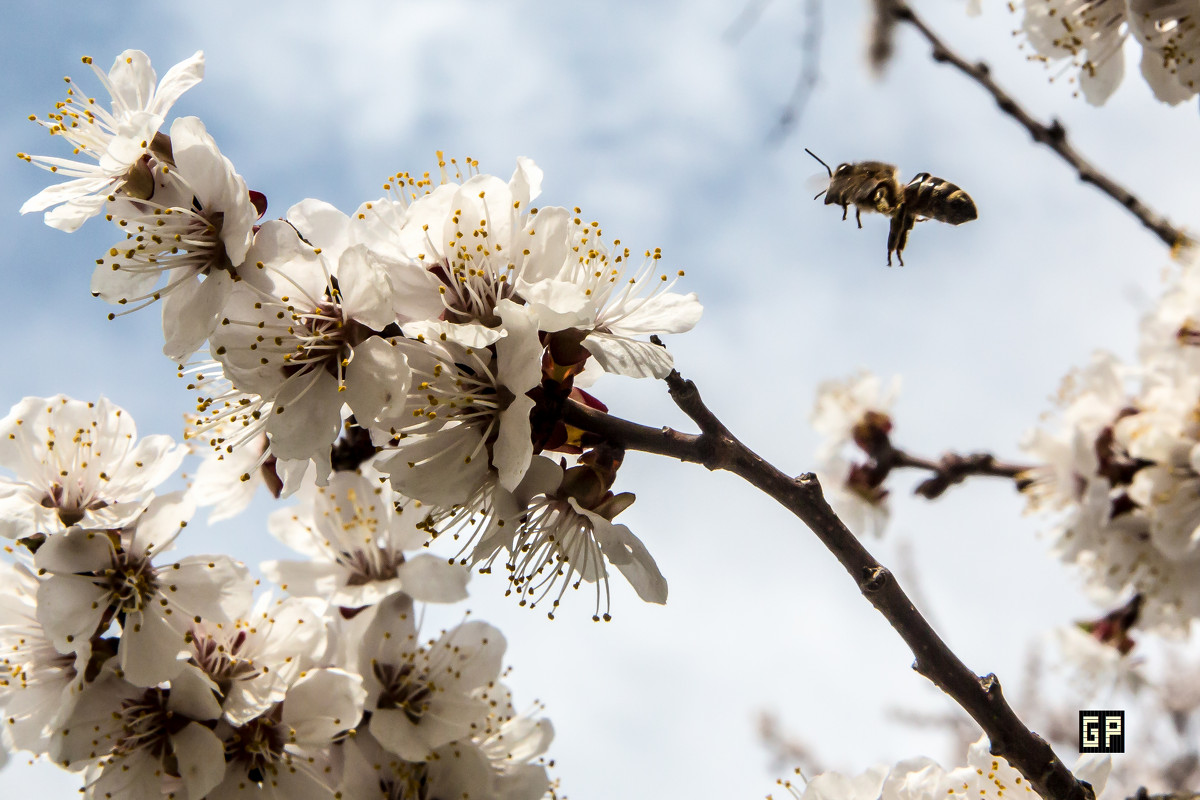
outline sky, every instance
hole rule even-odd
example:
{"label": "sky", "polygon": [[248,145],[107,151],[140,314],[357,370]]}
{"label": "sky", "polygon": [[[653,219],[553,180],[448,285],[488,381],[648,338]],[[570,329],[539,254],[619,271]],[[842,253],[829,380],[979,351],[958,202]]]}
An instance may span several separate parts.
{"label": "sky", "polygon": [[[66,73],[99,92],[80,55],[106,66],[126,47],[145,50],[161,73],[198,49],[206,52],[207,76],[173,110],[199,116],[251,187],[268,195],[270,217],[311,196],[352,211],[396,171],[433,171],[438,149],[506,178],[523,155],[546,171],[539,205],[576,206],[636,250],[663,247],[665,264],[687,271],[679,289],[698,293],[706,314],[695,331],[667,339],[678,367],[735,435],[789,474],[812,470],[818,439],[807,422],[818,383],[865,369],[904,380],[894,416],[896,444],[923,455],[980,450],[1018,461],[1021,436],[1048,410],[1062,377],[1099,347],[1132,357],[1138,320],[1161,290],[1171,262],[1159,241],[1001,114],[980,88],[930,58],[923,39],[900,29],[895,60],[881,79],[870,75],[863,56],[868,3],[824,3],[818,81],[799,123],[785,138],[772,136],[802,61],[803,3],[774,0],[736,42],[725,35],[742,6],[713,0],[614,0],[601,4],[450,0],[193,4],[130,2],[120,6],[64,0],[8,8],[0,57],[0,138],[8,151],[63,155],[27,115],[46,113],[61,96]],[[828,768],[853,771],[923,753],[955,767],[943,733],[899,724],[896,708],[945,714],[953,704],[909,668],[913,657],[808,530],[731,476],[631,452],[616,488],[639,496],[621,519],[647,544],[671,586],[666,607],[644,605],[616,579],[613,622],[592,623],[590,593],[568,598],[555,621],[507,602],[499,579],[474,578],[469,608],[505,631],[517,703],[542,702],[555,725],[555,775],[570,798],[762,797],[778,775],[755,731],[759,712],[769,711]],[[1,356],[0,410],[29,395],[106,396],[132,413],[141,433],[178,433],[190,398],[164,356],[154,309],[108,321],[109,308],[87,293],[93,259],[118,238],[98,220],[69,237],[16,210],[46,183],[47,175],[11,156],[0,167],[0,228],[11,245],[0,256],[12,326]],[[1002,481],[975,480],[932,503],[907,497],[916,477],[901,474],[887,534],[866,544],[884,564],[912,564],[900,574],[951,648],[978,673],[995,672],[1013,697],[1028,653],[1048,629],[1099,613],[1039,535],[1049,522],[1023,514],[1024,501]],[[1029,59],[1014,31],[1021,19],[994,1],[973,19],[959,0],[926,0],[915,7],[959,53],[989,62],[995,78],[1040,119],[1060,118],[1080,151],[1181,227],[1194,227],[1200,215],[1196,104],[1158,105],[1130,62],[1126,82],[1101,109],[1074,97],[1065,75]],[[980,219],[962,227],[925,224],[912,233],[903,269],[885,267],[886,219],[867,218],[861,231],[812,196],[811,177],[824,173],[803,147],[834,163],[875,158],[947,178],[971,192]],[[189,531],[185,552],[226,552],[250,564],[287,555],[264,529],[273,502],[261,498],[241,517]],[[595,388],[614,414],[649,425],[694,430],[655,382],[613,378]],[[0,779],[16,796],[74,797],[79,779],[44,764],[11,763]],[[463,611],[431,611],[429,625],[453,624]]]}

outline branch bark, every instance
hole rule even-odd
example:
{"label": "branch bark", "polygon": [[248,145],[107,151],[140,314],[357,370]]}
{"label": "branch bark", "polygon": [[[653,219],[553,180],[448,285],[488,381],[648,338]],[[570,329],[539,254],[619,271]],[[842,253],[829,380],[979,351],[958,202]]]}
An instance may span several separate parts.
{"label": "branch bark", "polygon": [[1150,208],[1132,193],[1079,154],[1068,141],[1067,132],[1058,120],[1052,120],[1049,125],[1038,121],[992,79],[988,65],[983,62],[971,63],[951,50],[926,24],[904,0],[885,0],[890,6],[890,13],[899,21],[910,25],[926,39],[932,48],[932,56],[935,61],[953,66],[992,95],[1001,111],[1015,120],[1027,130],[1035,141],[1048,147],[1057,154],[1076,171],[1081,181],[1092,184],[1119,203],[1137,218],[1162,241],[1173,249],[1193,245],[1194,241],[1181,230],[1171,225],[1167,219]]}
{"label": "branch bark", "polygon": [[736,438],[704,404],[695,385],[674,371],[666,379],[673,401],[700,427],[700,434],[685,434],[666,427],[655,429],[612,416],[569,400],[562,409],[562,420],[569,425],[594,433],[628,449],[658,454],[734,473],[779,502],[809,527],[841,563],[869,602],[883,615],[904,640],[915,656],[913,668],[953,698],[988,733],[992,754],[1002,756],[1023,775],[1045,800],[1095,800],[1090,785],[1075,779],[1045,740],[1027,728],[1006,702],[996,675],[977,676],[959,660],[915,607],[888,569],[875,560],[830,508],[814,473],[791,478],[758,456]]}
{"label": "branch bark", "polygon": [[870,454],[882,464],[886,463],[888,469],[895,468],[911,468],[922,469],[933,473],[930,477],[920,483],[913,492],[930,500],[942,495],[946,490],[972,476],[998,477],[1014,481],[1019,490],[1028,483],[1020,477],[1032,467],[999,461],[991,453],[973,453],[965,455],[946,453],[937,461],[912,455],[905,451],[889,446],[886,461],[877,454]]}

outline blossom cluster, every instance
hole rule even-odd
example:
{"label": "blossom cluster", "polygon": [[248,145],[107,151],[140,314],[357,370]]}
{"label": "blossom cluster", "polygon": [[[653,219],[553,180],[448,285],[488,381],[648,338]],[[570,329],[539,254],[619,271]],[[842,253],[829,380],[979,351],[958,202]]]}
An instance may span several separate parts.
{"label": "blossom cluster", "polygon": [[[272,531],[313,558],[299,565],[277,563],[263,568],[283,589],[253,595],[255,582],[246,566],[225,555],[172,556],[171,550],[196,510],[198,494],[191,490],[158,493],[187,453],[167,436],[138,437],[131,417],[105,399],[90,403],[59,397],[24,399],[0,423],[0,466],[12,475],[0,480],[0,503],[9,559],[1,564],[0,699],[5,746],[25,750],[83,774],[86,798],[226,798],[285,795],[309,798],[484,797],[537,800],[550,789],[542,756],[553,737],[550,722],[516,710],[500,677],[505,641],[500,631],[482,622],[466,621],[433,640],[422,641],[413,602],[452,602],[465,597],[466,569],[430,555],[405,555],[425,541],[391,501],[386,481],[363,471],[338,471],[326,487],[312,487],[296,509],[281,509]],[[432,787],[445,794],[417,795],[412,787]]]}
{"label": "blossom cluster", "polygon": [[[982,800],[1000,800],[1004,798],[1026,798],[1036,800],[1040,797],[1023,777],[1002,757],[991,755],[987,738],[983,737],[968,747],[966,766],[947,770],[925,756],[904,760],[891,767],[877,766],[858,776],[849,776],[834,772],[824,773],[808,779],[802,789],[789,781],[778,782],[795,800],[817,800],[834,797],[844,800],[940,800],[944,798]],[[1073,770],[1076,777],[1089,783],[1098,797],[1107,783],[1112,765],[1108,755],[1083,755]]]}
{"label": "blossom cluster", "polygon": [[1135,594],[1142,597],[1140,625],[1182,634],[1200,613],[1200,468],[1200,324],[1194,310],[1200,306],[1200,266],[1189,251],[1170,287],[1143,322],[1137,363],[1127,365],[1109,353],[1096,353],[1089,364],[1069,374],[1060,392],[1056,420],[1029,433],[1024,448],[1041,465],[1028,474],[1032,481],[1025,491],[1033,509],[1060,515],[1053,533],[1057,555],[1081,567],[1097,600],[1110,605]]}
{"label": "blossom cluster", "polygon": [[[1200,262],[1194,249],[1182,252],[1179,271],[1153,311],[1143,320],[1138,360],[1127,365],[1110,353],[1097,352],[1089,364],[1067,375],[1057,398],[1057,414],[1028,432],[1021,444],[1033,465],[1014,476],[1031,510],[1054,519],[1049,536],[1055,556],[1079,568],[1089,595],[1104,608],[1133,608],[1132,619],[1142,629],[1183,635],[1200,615],[1200,413]],[[894,466],[914,465],[930,468],[933,462],[913,462],[891,446],[891,410],[898,384],[887,387],[874,374],[862,373],[844,381],[828,381],[820,387],[811,421],[826,440],[818,453],[822,483],[831,504],[856,533],[880,533],[888,518],[886,479]],[[1130,622],[1106,644],[1126,653],[1133,643],[1122,636]]]}
{"label": "blossom cluster", "polygon": [[1200,66],[1195,59],[1200,47],[1200,2],[1192,0],[1024,0],[1023,33],[1039,58],[1049,63],[1064,62],[1077,70],[1074,75],[1085,98],[1094,105],[1104,104],[1122,81],[1125,69],[1124,44],[1131,38],[1141,47],[1140,71],[1158,100],[1174,105],[1194,97],[1200,90]]}
{"label": "blossom cluster", "polygon": [[347,214],[317,199],[301,200],[280,219],[265,219],[266,196],[250,189],[196,117],[166,120],[173,101],[202,76],[201,53],[172,68],[159,83],[144,53],[128,50],[107,74],[93,68],[113,97],[110,111],[69,83],[68,96],[42,124],[87,161],[20,154],[24,159],[70,177],[29,199],[22,211],[45,210],[47,224],[70,232],[101,211],[122,236],[96,263],[90,289],[125,313],[160,303],[166,355],[179,363],[198,399],[186,438],[223,464],[202,467],[204,492],[240,505],[249,498],[229,481],[263,481],[287,495],[308,483],[330,488],[333,474],[360,467],[380,473],[429,538],[455,539],[455,560],[488,571],[500,563],[522,604],[556,606],[568,588],[595,585],[595,619],[609,618],[608,568],[616,567],[645,601],[665,603],[666,583],[643,543],[613,518],[633,502],[633,494],[611,491],[624,454],[621,446],[563,423],[561,411],[569,402],[605,408],[583,389],[602,373],[663,379],[673,367],[670,355],[654,335],[683,332],[696,325],[702,309],[695,296],[672,291],[678,277],[659,272],[660,251],[639,257],[572,208],[531,206],[541,189],[542,170],[523,157],[508,180],[439,158],[439,175],[398,173],[385,184],[386,194]]}
{"label": "blossom cluster", "polygon": [[891,409],[899,393],[900,381],[895,376],[886,387],[879,377],[865,370],[845,380],[827,380],[819,386],[810,419],[815,431],[824,438],[817,452],[818,467],[816,471],[828,501],[850,529],[856,533],[881,535],[889,519],[888,491],[883,485],[890,471],[890,465],[878,463],[872,454],[889,445],[888,436],[892,428]]}
{"label": "blossom cluster", "polygon": [[[640,259],[573,208],[534,208],[543,172],[525,157],[507,180],[439,157],[439,176],[399,174],[350,215],[310,198],[269,220],[266,195],[250,188],[197,117],[169,118],[174,101],[203,78],[201,52],[158,77],[144,52],[128,50],[106,72],[91,66],[112,101],[98,102],[68,78],[67,97],[39,124],[71,146],[73,157],[17,155],[65,179],[34,195],[21,211],[45,211],[45,223],[69,233],[99,215],[117,228],[116,242],[95,261],[90,291],[118,308],[109,318],[159,305],[166,353],[198,396],[181,446],[165,436],[138,437],[130,416],[110,402],[28,397],[0,421],[0,532],[8,541],[0,624],[0,701],[3,741],[83,773],[86,797],[237,798],[263,795],[314,798],[470,797],[533,800],[553,791],[542,759],[554,732],[536,708],[519,711],[501,677],[505,637],[486,622],[466,621],[432,638],[421,635],[421,604],[465,599],[470,565],[487,572],[500,563],[522,604],[556,606],[568,588],[595,585],[595,619],[608,618],[608,571],[615,567],[647,602],[665,603],[666,583],[644,545],[616,518],[635,498],[612,490],[625,453],[620,446],[562,421],[566,403],[605,408],[585,387],[603,373],[663,378],[673,363],[654,335],[687,331],[701,316],[695,295],[676,293],[654,250]],[[210,521],[236,515],[261,485],[297,502],[272,514],[268,529],[302,557],[260,565],[272,589],[260,591],[247,566],[223,554],[173,558],[171,550],[199,507],[211,506]],[[186,489],[159,492],[190,453],[204,459]],[[447,555],[424,551],[434,540],[455,542]]]}

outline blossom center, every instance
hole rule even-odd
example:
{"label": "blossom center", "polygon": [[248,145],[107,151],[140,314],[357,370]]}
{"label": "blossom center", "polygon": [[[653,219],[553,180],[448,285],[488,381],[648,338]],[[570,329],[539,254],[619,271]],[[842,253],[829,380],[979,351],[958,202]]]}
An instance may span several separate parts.
{"label": "blossom center", "polygon": [[111,604],[119,614],[139,613],[158,593],[159,584],[157,572],[147,557],[117,548],[112,554],[110,567],[100,574],[98,583],[108,589]]}
{"label": "blossom center", "polygon": [[247,639],[246,631],[239,631],[229,641],[220,641],[211,635],[192,633],[195,637],[193,645],[195,649],[198,666],[216,683],[222,695],[227,695],[235,682],[256,678],[261,672],[249,657],[242,655]]}
{"label": "blossom center", "polygon": [[170,742],[170,736],[181,731],[191,721],[183,715],[176,715],[166,707],[170,689],[149,689],[143,695],[124,701],[121,707],[121,732],[113,751],[114,756],[125,756],[137,750],[143,750],[162,762],[170,774],[178,775],[178,769]]}
{"label": "blossom center", "polygon": [[231,738],[226,741],[225,745],[227,761],[237,763],[245,769],[248,779],[256,783],[261,783],[267,780],[268,774],[273,774],[277,769],[277,764],[287,757],[284,748],[287,742],[286,728],[279,722],[281,711],[278,705],[270,715],[257,718],[246,724],[235,729]]}
{"label": "blossom center", "polygon": [[384,664],[376,662],[371,665],[375,676],[380,682],[383,688],[377,706],[381,709],[401,709],[413,724],[418,724],[429,707],[435,688],[426,675],[416,669],[415,665],[411,663],[400,665]]}

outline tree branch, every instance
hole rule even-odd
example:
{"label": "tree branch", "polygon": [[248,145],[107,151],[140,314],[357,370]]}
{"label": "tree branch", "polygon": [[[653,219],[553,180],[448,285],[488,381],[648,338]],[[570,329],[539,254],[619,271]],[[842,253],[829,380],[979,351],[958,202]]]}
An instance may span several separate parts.
{"label": "tree branch", "polygon": [[1057,119],[1046,125],[1035,119],[992,79],[988,65],[982,62],[972,64],[949,49],[904,0],[885,0],[891,7],[891,14],[898,20],[914,27],[931,45],[933,59],[938,62],[949,64],[974,81],[993,96],[1001,110],[1025,127],[1035,141],[1048,147],[1075,169],[1081,181],[1092,184],[1122,205],[1171,248],[1180,248],[1194,243],[1192,239],[1142,202],[1133,194],[1084,158],[1068,143],[1066,130]]}
{"label": "tree branch", "polygon": [[989,476],[1014,480],[1019,490],[1025,483],[1020,476],[1032,467],[999,461],[991,453],[975,453],[964,455],[946,453],[937,461],[915,456],[895,448],[890,448],[889,457],[885,460],[876,455],[876,459],[890,468],[901,467],[915,468],[930,471],[933,475],[920,483],[913,492],[927,499],[934,499],[940,496],[949,488],[972,476]]}
{"label": "tree branch", "polygon": [[673,401],[700,427],[700,435],[684,434],[667,427],[656,429],[614,417],[570,400],[562,407],[562,418],[567,424],[595,433],[627,449],[659,454],[736,474],[780,503],[808,526],[839,561],[871,603],[902,637],[915,656],[913,668],[953,698],[988,734],[992,753],[1003,757],[1019,771],[1045,800],[1095,800],[1091,787],[1076,780],[1044,739],[1026,728],[1007,703],[995,675],[977,676],[959,660],[914,606],[890,572],[872,557],[827,504],[816,476],[812,472],[791,479],[739,442],[704,404],[695,385],[674,371],[666,378]]}

